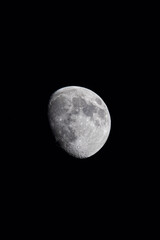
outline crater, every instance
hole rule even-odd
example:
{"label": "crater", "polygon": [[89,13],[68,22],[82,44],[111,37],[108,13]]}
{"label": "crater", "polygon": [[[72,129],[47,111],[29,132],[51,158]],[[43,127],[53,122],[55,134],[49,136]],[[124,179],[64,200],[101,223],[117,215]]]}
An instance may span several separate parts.
{"label": "crater", "polygon": [[68,95],[74,94],[76,91],[76,89],[70,89],[72,88],[68,89],[67,88],[63,90],[64,93]]}
{"label": "crater", "polygon": [[79,97],[73,97],[72,101],[74,108],[86,107],[84,106],[86,106],[86,102],[83,98]]}
{"label": "crater", "polygon": [[73,114],[71,110],[71,113],[67,114],[63,121],[64,124],[66,125],[70,125],[71,122],[75,122],[77,120],[73,119],[72,114]]}
{"label": "crater", "polygon": [[95,106],[91,103],[92,104],[85,104],[87,105],[83,108],[83,112],[86,116],[90,117],[93,117],[93,113],[96,113],[97,111],[97,107]]}
{"label": "crater", "polygon": [[60,96],[56,98],[52,103],[50,107],[50,114],[51,114],[53,118],[57,116],[61,116],[61,115],[66,113],[69,110],[70,106],[68,103],[67,99],[63,96]]}
{"label": "crater", "polygon": [[73,108],[71,112],[72,114],[77,115],[79,114],[80,110],[80,108]]}
{"label": "crater", "polygon": [[95,100],[100,106],[102,104],[102,100],[101,102],[100,98],[96,98]]}
{"label": "crater", "polygon": [[98,114],[101,119],[106,120],[105,115],[105,111],[104,110],[100,108],[98,111]]}
{"label": "crater", "polygon": [[100,122],[97,120],[95,120],[94,123],[98,128],[100,126]]}
{"label": "crater", "polygon": [[60,141],[69,142],[74,142],[77,138],[76,133],[75,135],[75,130],[73,130],[70,126],[66,127],[67,126],[62,126],[61,129],[61,136]]}
{"label": "crater", "polygon": [[71,113],[73,114],[77,114],[75,115],[79,114],[79,113],[82,107],[83,109],[87,104],[85,100],[81,97],[73,97],[72,101],[73,105],[73,107]]}

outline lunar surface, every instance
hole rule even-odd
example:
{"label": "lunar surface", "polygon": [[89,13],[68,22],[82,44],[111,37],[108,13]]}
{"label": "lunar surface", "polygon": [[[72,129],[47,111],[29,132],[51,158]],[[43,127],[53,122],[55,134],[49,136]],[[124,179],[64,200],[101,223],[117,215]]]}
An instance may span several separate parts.
{"label": "lunar surface", "polygon": [[101,149],[106,142],[108,138],[110,132],[111,124],[111,120],[108,108],[100,96],[99,96],[94,92],[88,89],[83,87],[73,86],[68,86],[60,89],[53,93],[49,101],[48,109],[48,113],[49,121],[55,139],[66,152],[71,155],[77,158],[87,158],[93,155]]}

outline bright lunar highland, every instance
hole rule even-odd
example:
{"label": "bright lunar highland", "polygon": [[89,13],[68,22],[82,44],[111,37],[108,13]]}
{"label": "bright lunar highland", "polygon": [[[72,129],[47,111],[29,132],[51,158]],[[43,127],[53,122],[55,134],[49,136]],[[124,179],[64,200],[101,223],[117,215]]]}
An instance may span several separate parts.
{"label": "bright lunar highland", "polygon": [[101,149],[106,142],[108,138],[110,132],[111,126],[111,119],[108,108],[100,96],[99,96],[94,92],[86,88],[77,86],[68,86],[60,89],[53,93],[49,101],[48,109],[48,113],[49,121],[55,139],[66,152],[71,155],[77,158],[87,158],[93,155]]}

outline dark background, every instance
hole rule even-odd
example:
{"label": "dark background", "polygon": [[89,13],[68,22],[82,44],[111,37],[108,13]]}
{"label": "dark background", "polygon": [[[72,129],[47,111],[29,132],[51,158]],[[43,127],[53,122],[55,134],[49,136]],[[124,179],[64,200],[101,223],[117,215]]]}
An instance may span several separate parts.
{"label": "dark background", "polygon": [[[144,34],[146,25],[141,17],[141,10],[134,12],[131,7],[127,12],[121,5],[121,10],[116,6],[95,11],[89,8],[80,13],[78,10],[67,12],[64,7],[47,9],[32,6],[27,12],[26,7],[16,13],[11,11],[10,18],[5,19],[6,26],[4,35],[5,45],[5,55],[3,63],[7,63],[5,79],[8,86],[7,91],[9,111],[7,115],[10,133],[7,140],[9,144],[9,156],[6,161],[7,171],[6,179],[13,202],[15,197],[16,205],[22,206],[23,211],[41,219],[43,215],[49,219],[56,215],[57,223],[62,215],[65,221],[72,211],[72,218],[82,214],[85,218],[103,214],[108,216],[107,221],[114,224],[115,219],[120,222],[124,218],[129,218],[130,214],[135,214],[139,206],[143,209],[144,203],[141,197],[145,188],[143,174],[146,167],[141,150],[142,146],[141,128],[144,124],[141,120],[140,115],[144,110],[144,87],[142,80],[148,69],[145,63],[147,56]],[[82,160],[76,159],[68,155],[55,144],[48,122],[47,112],[49,99],[52,93],[60,88],[72,85],[86,87],[97,93],[107,105],[111,116],[111,129],[109,137],[103,148],[90,158]]]}
{"label": "dark background", "polygon": [[[96,17],[92,20],[78,16],[74,22],[75,16],[69,17],[66,20],[58,15],[38,15],[33,13],[30,17],[23,17],[23,11],[16,21],[10,23],[10,36],[12,39],[10,49],[10,53],[12,65],[10,72],[14,78],[10,88],[14,92],[13,112],[12,116],[16,122],[15,135],[21,135],[18,141],[20,145],[20,153],[25,160],[21,161],[22,166],[38,178],[43,179],[43,176],[52,178],[60,178],[60,181],[65,182],[69,179],[76,179],[71,183],[75,185],[76,181],[86,184],[86,180],[100,181],[99,187],[107,182],[107,179],[113,179],[113,182],[131,174],[133,162],[130,158],[134,153],[133,139],[135,134],[135,124],[138,118],[135,107],[140,87],[139,82],[141,73],[139,71],[139,62],[140,56],[137,37],[134,33],[134,25],[132,20],[128,21],[122,16],[103,15]],[[74,159],[66,154],[54,144],[52,135],[48,124],[47,113],[48,102],[51,94],[58,89],[70,85],[80,86],[88,88],[96,92],[106,103],[109,109],[111,115],[112,125],[110,135],[106,144],[99,152],[90,158],[85,160],[80,160]]]}

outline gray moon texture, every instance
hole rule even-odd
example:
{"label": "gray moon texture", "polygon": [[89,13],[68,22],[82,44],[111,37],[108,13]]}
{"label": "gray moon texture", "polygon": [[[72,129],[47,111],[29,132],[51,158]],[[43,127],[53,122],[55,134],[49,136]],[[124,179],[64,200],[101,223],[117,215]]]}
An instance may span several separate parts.
{"label": "gray moon texture", "polygon": [[89,89],[83,87],[75,86],[69,86],[60,89],[53,93],[50,98],[48,108],[48,116],[51,129],[56,141],[58,142],[62,149],[64,149],[68,154],[73,156],[76,158],[87,158],[93,155],[99,151],[103,147],[107,140],[110,132],[111,126],[111,119],[109,111],[107,106],[99,95]]}

